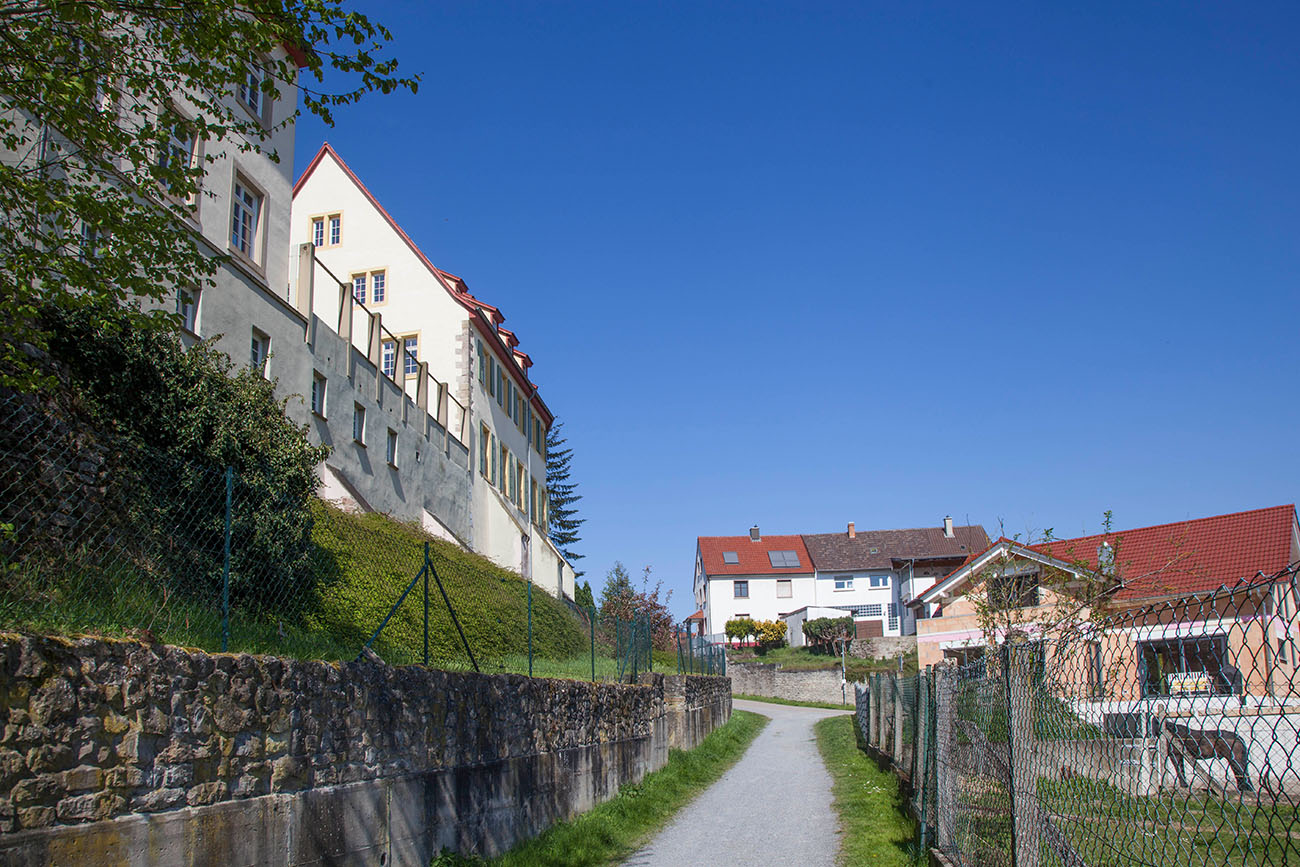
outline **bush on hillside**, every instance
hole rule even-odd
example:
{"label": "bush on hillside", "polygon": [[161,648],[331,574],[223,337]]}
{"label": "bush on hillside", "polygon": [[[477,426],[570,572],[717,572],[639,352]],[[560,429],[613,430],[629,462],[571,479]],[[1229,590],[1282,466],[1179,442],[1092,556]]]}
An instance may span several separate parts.
{"label": "bush on hillside", "polygon": [[835,618],[817,618],[806,621],[803,625],[803,633],[812,652],[829,653],[835,651],[835,641],[849,639],[853,633],[853,620],[851,616]]}
{"label": "bush on hillside", "polygon": [[234,467],[231,601],[273,608],[280,615],[291,616],[310,600],[312,593],[311,503],[318,483],[314,468],[329,453],[327,447],[310,445],[304,430],[289,421],[270,381],[248,368],[236,369],[228,357],[204,341],[186,350],[172,330],[132,330],[127,312],[113,303],[88,303],[78,308],[47,308],[44,314],[50,337],[50,356],[81,408],[105,441],[113,441],[114,482],[146,516],[139,519],[174,537],[177,556],[190,557],[187,578],[208,586],[220,586],[220,541],[224,536],[225,500],[224,467]]}

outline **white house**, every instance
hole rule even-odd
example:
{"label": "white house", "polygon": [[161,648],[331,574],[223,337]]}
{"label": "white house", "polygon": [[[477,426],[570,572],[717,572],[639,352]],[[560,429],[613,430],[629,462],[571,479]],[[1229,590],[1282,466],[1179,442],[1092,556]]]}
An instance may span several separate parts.
{"label": "white house", "polygon": [[939,527],[858,532],[850,522],[845,532],[764,537],[755,526],[748,536],[698,537],[694,586],[695,600],[704,613],[707,635],[723,641],[726,620],[741,616],[767,620],[785,618],[792,631],[787,636],[794,646],[802,644],[802,634],[794,635],[793,626],[831,611],[852,615],[858,638],[910,635],[916,632],[914,616],[905,604],[989,543],[982,526],[954,526],[950,517]]}
{"label": "white house", "polygon": [[[329,288],[314,291],[313,312],[323,323],[337,322],[356,344],[364,332],[364,346],[381,374],[396,381],[410,399],[433,405],[440,424],[468,450],[472,500],[468,534],[425,520],[428,529],[453,536],[506,568],[517,570],[554,594],[574,595],[574,571],[548,537],[545,440],[554,417],[527,374],[533,363],[509,330],[500,311],[470,294],[463,280],[436,267],[328,144],[322,146],[294,187],[290,242],[308,247],[317,267],[316,281]],[[326,496],[344,501],[355,499],[344,479],[326,479]],[[355,437],[335,447],[367,455],[373,444]]]}

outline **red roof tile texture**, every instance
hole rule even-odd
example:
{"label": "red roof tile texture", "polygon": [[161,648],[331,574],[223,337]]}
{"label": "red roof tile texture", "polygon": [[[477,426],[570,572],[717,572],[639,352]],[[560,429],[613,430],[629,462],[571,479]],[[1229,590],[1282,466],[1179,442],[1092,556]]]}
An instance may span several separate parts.
{"label": "red roof tile texture", "polygon": [[1125,584],[1114,598],[1124,601],[1206,592],[1253,578],[1259,573],[1270,576],[1287,567],[1300,553],[1294,549],[1293,534],[1297,516],[1293,504],[1044,543],[1032,546],[1036,550],[1067,562],[1085,561],[1091,569],[1098,569],[1098,547],[1107,540],[1115,549],[1116,574]]}
{"label": "red roof tile texture", "polygon": [[[812,574],[813,566],[801,535],[762,536],[758,542],[747,536],[698,537],[698,543],[705,573],[712,575]],[[779,568],[772,566],[768,554],[773,551],[795,551],[800,566]],[[723,563],[723,552],[736,552],[738,564]]]}

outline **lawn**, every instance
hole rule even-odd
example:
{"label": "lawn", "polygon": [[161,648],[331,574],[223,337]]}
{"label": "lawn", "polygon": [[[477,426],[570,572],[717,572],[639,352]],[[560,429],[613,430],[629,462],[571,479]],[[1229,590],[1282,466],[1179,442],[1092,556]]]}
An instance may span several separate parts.
{"label": "lawn", "polygon": [[525,842],[490,862],[447,853],[433,860],[433,867],[492,864],[498,867],[583,867],[613,863],[637,851],[654,833],[666,825],[674,815],[736,763],[769,720],[758,714],[735,710],[730,720],[691,751],[673,750],[666,766],[646,776],[641,783],[622,787],[619,795],[572,821],[556,824],[537,838]]}
{"label": "lawn", "polygon": [[[744,648],[728,650],[728,659],[732,662],[746,662],[779,663],[784,670],[839,670],[842,661],[839,656],[815,653],[807,648],[782,647],[770,650],[761,655],[754,653],[751,648]],[[867,659],[850,658],[845,661],[847,680],[860,681],[875,672],[897,673],[897,658]],[[915,674],[917,670],[917,655],[914,651],[904,656],[904,674]]]}
{"label": "lawn", "polygon": [[803,701],[745,694],[733,694],[733,699],[739,699],[783,705],[841,710],[851,712],[854,708],[853,704],[839,704],[820,702]]}
{"label": "lawn", "polygon": [[915,854],[916,827],[907,815],[897,779],[892,773],[880,769],[856,744],[851,715],[826,718],[815,724],[816,740],[824,762],[833,780],[833,806],[838,816],[841,832],[839,861],[846,865],[912,865],[918,863]]}

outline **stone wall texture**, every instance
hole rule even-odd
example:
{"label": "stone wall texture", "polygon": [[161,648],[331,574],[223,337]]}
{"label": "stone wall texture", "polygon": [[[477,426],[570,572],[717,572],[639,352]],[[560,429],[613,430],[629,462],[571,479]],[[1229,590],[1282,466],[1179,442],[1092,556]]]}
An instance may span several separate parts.
{"label": "stone wall texture", "polygon": [[442,848],[490,856],[616,794],[620,787],[663,765],[672,747],[690,748],[730,716],[730,688],[726,678],[647,675],[638,686],[439,671],[368,663],[335,664],[246,655],[213,655],[166,646],[86,638],[78,641],[0,634],[0,864],[426,864]]}
{"label": "stone wall texture", "polygon": [[841,690],[841,676],[838,668],[833,670],[795,671],[783,670],[779,664],[728,662],[727,671],[733,693],[741,695],[754,695],[791,700],[824,702],[837,704],[844,703],[846,694],[848,706],[853,704],[853,682],[849,683],[846,690]]}

